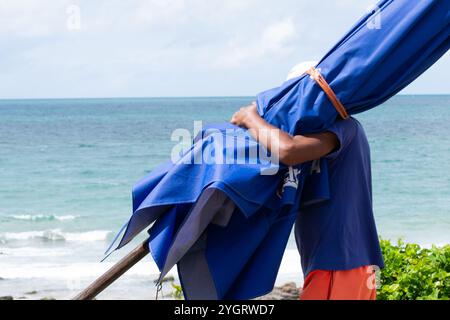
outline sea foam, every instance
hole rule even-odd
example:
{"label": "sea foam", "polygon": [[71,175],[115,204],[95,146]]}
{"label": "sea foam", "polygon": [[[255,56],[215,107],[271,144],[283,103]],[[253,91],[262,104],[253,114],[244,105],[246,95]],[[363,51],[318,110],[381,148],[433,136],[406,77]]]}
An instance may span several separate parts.
{"label": "sea foam", "polygon": [[103,241],[107,240],[110,231],[104,230],[98,230],[82,232],[64,232],[59,229],[54,229],[50,230],[38,231],[16,232],[8,232],[0,234],[0,239],[7,242],[12,241],[22,241],[27,240],[40,239],[46,241],[67,241],[82,242]]}
{"label": "sea foam", "polygon": [[34,215],[28,214],[22,214],[18,215],[12,215],[7,217],[13,220],[32,221],[54,221],[52,220],[61,221],[69,221],[77,219],[80,216],[72,215],[62,215],[42,214],[38,214]]}

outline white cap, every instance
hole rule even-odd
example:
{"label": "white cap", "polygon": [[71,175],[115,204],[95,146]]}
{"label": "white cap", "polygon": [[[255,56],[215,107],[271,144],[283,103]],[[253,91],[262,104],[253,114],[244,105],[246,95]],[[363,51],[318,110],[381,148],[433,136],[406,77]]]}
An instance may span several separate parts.
{"label": "white cap", "polygon": [[290,80],[294,78],[299,77],[305,73],[306,71],[312,67],[315,67],[318,63],[318,61],[304,61],[294,66],[288,74],[286,81]]}

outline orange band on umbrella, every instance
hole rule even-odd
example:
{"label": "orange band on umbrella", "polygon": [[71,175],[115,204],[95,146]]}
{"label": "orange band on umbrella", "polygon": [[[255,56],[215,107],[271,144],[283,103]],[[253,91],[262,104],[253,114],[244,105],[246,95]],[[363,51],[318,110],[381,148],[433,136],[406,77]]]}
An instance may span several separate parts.
{"label": "orange band on umbrella", "polygon": [[305,72],[310,75],[312,79],[316,81],[316,83],[320,86],[327,96],[335,108],[336,110],[342,118],[342,119],[346,119],[350,118],[345,108],[339,100],[334,92],[321,74],[319,70],[314,67],[312,67]]}

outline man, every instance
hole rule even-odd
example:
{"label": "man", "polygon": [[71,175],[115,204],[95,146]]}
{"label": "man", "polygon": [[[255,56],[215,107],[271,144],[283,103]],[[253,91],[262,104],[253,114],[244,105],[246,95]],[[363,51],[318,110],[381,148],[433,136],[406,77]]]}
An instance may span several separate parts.
{"label": "man", "polygon": [[[322,158],[328,162],[330,192],[331,196],[329,200],[307,206],[301,208],[296,221],[295,234],[305,276],[304,284],[300,299],[305,300],[333,300],[337,299],[354,300],[371,300],[376,298],[375,276],[373,266],[384,267],[372,209],[372,197],[370,155],[369,145],[362,126],[356,119],[339,120],[326,131],[316,134],[291,136],[287,133],[269,124],[258,114],[256,104],[254,103],[248,107],[244,107],[234,114],[231,120],[233,124],[249,129],[254,138],[271,151],[278,153],[280,162],[290,166]],[[306,66],[302,66],[289,76],[298,76],[299,69],[304,70]]]}

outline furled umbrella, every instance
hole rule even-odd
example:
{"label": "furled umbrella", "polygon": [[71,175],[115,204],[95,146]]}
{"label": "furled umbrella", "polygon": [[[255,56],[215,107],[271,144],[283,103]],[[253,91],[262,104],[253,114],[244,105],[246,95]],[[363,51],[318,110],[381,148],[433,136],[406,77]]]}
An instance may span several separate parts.
{"label": "furled umbrella", "polygon": [[[185,295],[189,299],[203,298],[220,299],[247,299],[269,292],[272,288],[301,197],[314,200],[327,198],[327,165],[323,160],[314,172],[311,162],[292,168],[263,161],[254,151],[260,147],[245,130],[228,126],[216,126],[216,130],[204,131],[189,150],[175,163],[169,163],[157,169],[133,188],[133,212],[117,248],[121,248],[140,232],[151,225],[149,246],[161,273],[160,280],[174,264],[178,264],[178,271]],[[438,0],[411,1],[407,0],[382,0],[372,12],[366,14],[308,73],[285,82],[279,87],[263,92],[257,96],[258,111],[265,120],[292,135],[324,131],[339,118],[366,111],[382,103],[400,91],[425,71],[449,50],[450,42],[450,2]],[[206,150],[214,158],[247,151],[246,164],[215,164],[209,161],[201,164],[190,164],[188,160]],[[218,142],[224,140],[236,142],[228,146]],[[237,146],[240,140],[247,141],[245,145]],[[268,170],[276,174],[263,175]]]}

